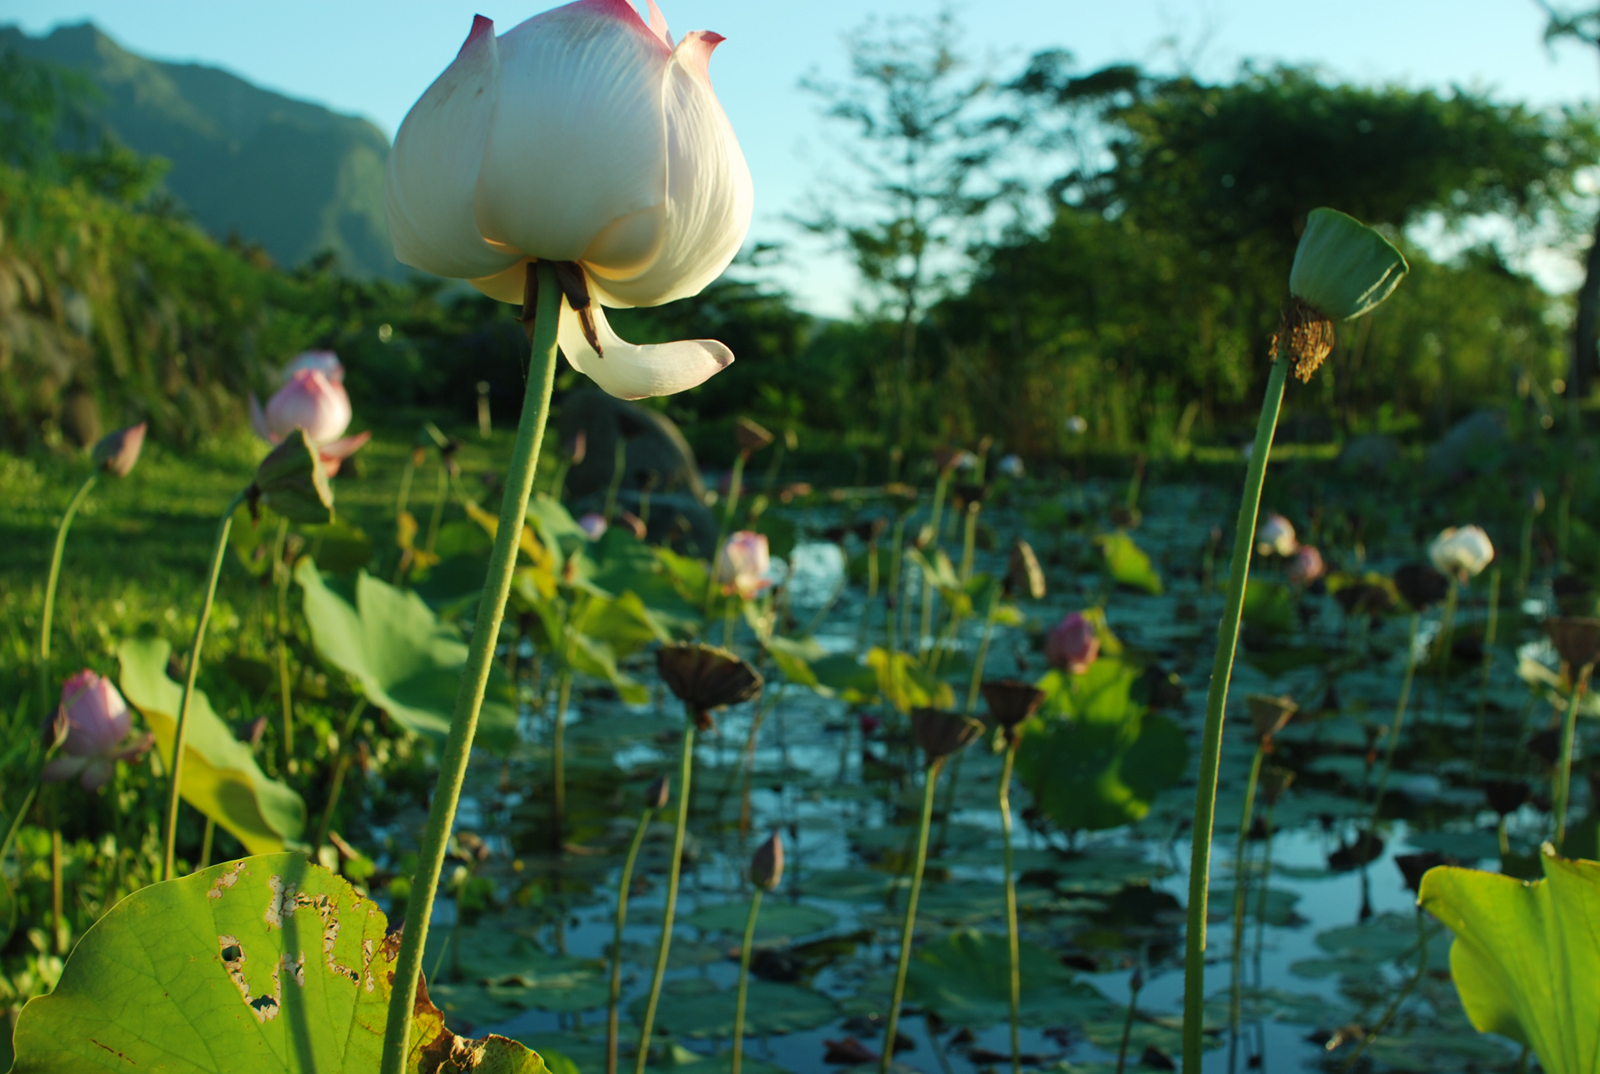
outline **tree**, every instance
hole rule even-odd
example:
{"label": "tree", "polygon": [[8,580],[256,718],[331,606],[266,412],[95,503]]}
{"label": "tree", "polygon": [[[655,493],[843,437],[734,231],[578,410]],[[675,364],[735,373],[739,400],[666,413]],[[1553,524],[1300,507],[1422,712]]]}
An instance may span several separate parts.
{"label": "tree", "polygon": [[825,100],[827,116],[854,127],[865,151],[851,159],[860,172],[855,182],[835,187],[799,222],[811,232],[835,239],[852,257],[865,285],[883,297],[885,309],[898,324],[898,362],[884,395],[893,400],[895,429],[902,441],[912,432],[918,325],[932,303],[950,290],[958,275],[950,255],[963,253],[976,225],[1003,190],[995,184],[980,186],[980,177],[997,150],[999,127],[980,112],[993,87],[987,77],[966,75],[953,16],[947,10],[930,20],[906,19],[890,22],[884,32],[872,21],[850,36],[851,82],[836,85],[810,76],[801,85]]}

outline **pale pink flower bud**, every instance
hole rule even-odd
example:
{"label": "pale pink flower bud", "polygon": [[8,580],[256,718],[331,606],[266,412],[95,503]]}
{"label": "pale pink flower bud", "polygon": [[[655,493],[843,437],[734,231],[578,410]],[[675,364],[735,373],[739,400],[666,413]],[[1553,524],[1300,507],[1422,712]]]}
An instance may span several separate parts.
{"label": "pale pink flower bud", "polygon": [[1299,548],[1294,528],[1290,522],[1281,515],[1273,513],[1268,515],[1257,530],[1257,552],[1263,556],[1276,554],[1285,557],[1292,555]]}
{"label": "pale pink flower bud", "polygon": [[1442,573],[1465,580],[1482,572],[1494,558],[1494,548],[1486,532],[1479,526],[1456,527],[1444,529],[1429,547],[1429,556],[1435,568]]}
{"label": "pale pink flower bud", "polygon": [[769,546],[766,536],[752,531],[739,531],[729,537],[719,553],[716,568],[716,579],[725,594],[737,594],[744,599],[750,599],[773,583],[766,576],[770,568]]}
{"label": "pale pink flower bud", "polygon": [[84,670],[69,678],[63,686],[60,712],[65,714],[68,730],[59,755],[47,763],[41,778],[46,782],[60,782],[77,776],[85,790],[96,790],[110,780],[115,761],[140,754],[149,748],[151,738],[147,733],[130,743],[131,715],[123,698],[111,682],[90,670]]}
{"label": "pale pink flower bud", "polygon": [[590,512],[577,519],[576,523],[590,541],[597,541],[609,528],[605,519],[600,513]]}
{"label": "pale pink flower bud", "polygon": [[[320,368],[309,366],[295,370],[287,383],[270,398],[264,412],[253,393],[249,400],[252,428],[264,441],[276,445],[297,428],[303,430],[308,444],[317,452],[329,476],[336,474],[342,461],[366,443],[371,435],[368,431],[352,437],[342,436],[352,420],[351,404],[342,383],[332,379]],[[312,352],[330,357],[332,352]]]}
{"label": "pale pink flower bud", "polygon": [[1053,667],[1076,674],[1082,674],[1098,659],[1100,643],[1095,625],[1081,613],[1072,613],[1061,620],[1050,632],[1046,639],[1045,654],[1047,662]]}
{"label": "pale pink flower bud", "polygon": [[1290,581],[1297,586],[1307,586],[1323,576],[1326,571],[1324,562],[1318,549],[1309,545],[1303,545],[1296,551],[1287,568],[1287,575]]}
{"label": "pale pink flower bud", "polygon": [[301,370],[315,370],[320,372],[333,384],[342,385],[345,370],[335,352],[323,350],[304,351],[290,362],[283,372],[283,380],[286,384]]}

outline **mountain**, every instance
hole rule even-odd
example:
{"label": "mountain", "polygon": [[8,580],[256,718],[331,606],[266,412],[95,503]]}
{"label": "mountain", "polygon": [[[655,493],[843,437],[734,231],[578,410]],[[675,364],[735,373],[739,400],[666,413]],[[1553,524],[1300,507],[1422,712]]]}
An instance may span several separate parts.
{"label": "mountain", "polygon": [[389,141],[373,123],[268,91],[215,67],[154,61],[128,52],[91,23],[59,27],[47,36],[34,39],[14,27],[0,27],[0,56],[12,49],[26,57],[58,64],[85,74],[105,96],[90,111],[119,141],[141,154],[162,156],[172,162],[163,187],[209,233],[221,241],[233,234],[260,245],[279,264],[291,268],[326,250],[336,253],[339,268],[350,275],[401,277],[407,270],[394,260],[386,229],[382,186]]}

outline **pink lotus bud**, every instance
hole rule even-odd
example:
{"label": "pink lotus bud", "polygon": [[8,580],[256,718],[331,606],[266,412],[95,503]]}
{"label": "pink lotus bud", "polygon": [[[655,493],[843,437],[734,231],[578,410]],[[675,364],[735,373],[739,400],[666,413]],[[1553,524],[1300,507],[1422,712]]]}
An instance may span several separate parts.
{"label": "pink lotus bud", "polygon": [[88,669],[69,678],[63,686],[60,712],[65,714],[68,730],[59,755],[47,763],[41,778],[46,782],[59,782],[77,776],[85,789],[93,791],[104,785],[111,778],[115,761],[141,754],[149,748],[152,738],[147,733],[128,744],[131,727],[131,715],[122,697],[110,681]]}
{"label": "pink lotus bud", "polygon": [[[331,379],[321,368],[305,367],[295,370],[287,384],[271,397],[264,411],[252,393],[249,400],[252,428],[264,441],[276,445],[297,428],[304,431],[307,442],[318,454],[329,476],[336,474],[342,461],[366,443],[371,434],[367,431],[351,438],[342,436],[353,418],[349,397],[340,381]],[[332,352],[309,352],[329,356]],[[342,366],[338,374],[342,381]]]}
{"label": "pink lotus bud", "polygon": [[578,519],[576,523],[590,541],[600,540],[609,527],[605,519],[601,514],[594,512],[589,512]]}
{"label": "pink lotus bud", "polygon": [[1267,516],[1258,529],[1256,534],[1257,552],[1263,556],[1276,554],[1285,557],[1292,555],[1299,546],[1294,528],[1290,522],[1280,514],[1272,513]]}
{"label": "pink lotus bud", "polygon": [[719,553],[716,568],[716,579],[725,594],[737,594],[743,599],[750,599],[773,583],[766,576],[770,568],[769,548],[766,536],[752,531],[739,531],[730,536]]}
{"label": "pink lotus bud", "polygon": [[140,456],[147,429],[145,422],[110,433],[104,437],[93,447],[93,460],[103,471],[118,477],[126,477],[132,471]]}
{"label": "pink lotus bud", "polygon": [[1081,613],[1073,613],[1063,618],[1047,635],[1045,650],[1046,661],[1053,667],[1075,674],[1082,674],[1097,660],[1100,648],[1100,641],[1094,624]]}
{"label": "pink lotus bud", "polygon": [[1303,544],[1293,556],[1287,568],[1287,576],[1294,585],[1304,587],[1322,577],[1326,572],[1325,564],[1317,548]]}
{"label": "pink lotus bud", "polygon": [[285,369],[283,373],[284,384],[290,382],[296,374],[303,370],[314,370],[320,372],[331,382],[336,385],[342,385],[344,369],[335,352],[324,350],[304,351],[294,358]]}
{"label": "pink lotus bud", "polygon": [[877,716],[870,713],[861,713],[858,717],[859,727],[864,737],[873,735],[881,726],[881,719]]}

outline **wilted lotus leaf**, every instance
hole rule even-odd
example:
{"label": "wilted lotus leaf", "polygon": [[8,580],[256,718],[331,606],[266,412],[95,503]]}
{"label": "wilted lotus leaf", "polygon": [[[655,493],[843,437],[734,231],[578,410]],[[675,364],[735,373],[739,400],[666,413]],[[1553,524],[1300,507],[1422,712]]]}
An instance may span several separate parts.
{"label": "wilted lotus leaf", "polygon": [[1600,619],[1588,617],[1557,617],[1544,620],[1544,628],[1564,664],[1574,669],[1595,663],[1600,656]]}
{"label": "wilted lotus leaf", "polygon": [[709,730],[713,725],[709,714],[716,709],[752,699],[759,695],[764,684],[762,676],[747,662],[729,650],[698,643],[664,645],[657,652],[657,666],[662,679],[689,710],[700,730]]}
{"label": "wilted lotus leaf", "polygon": [[930,763],[937,762],[967,746],[982,733],[982,725],[978,722],[956,713],[930,708],[916,708],[910,714],[914,738],[925,752]]}

